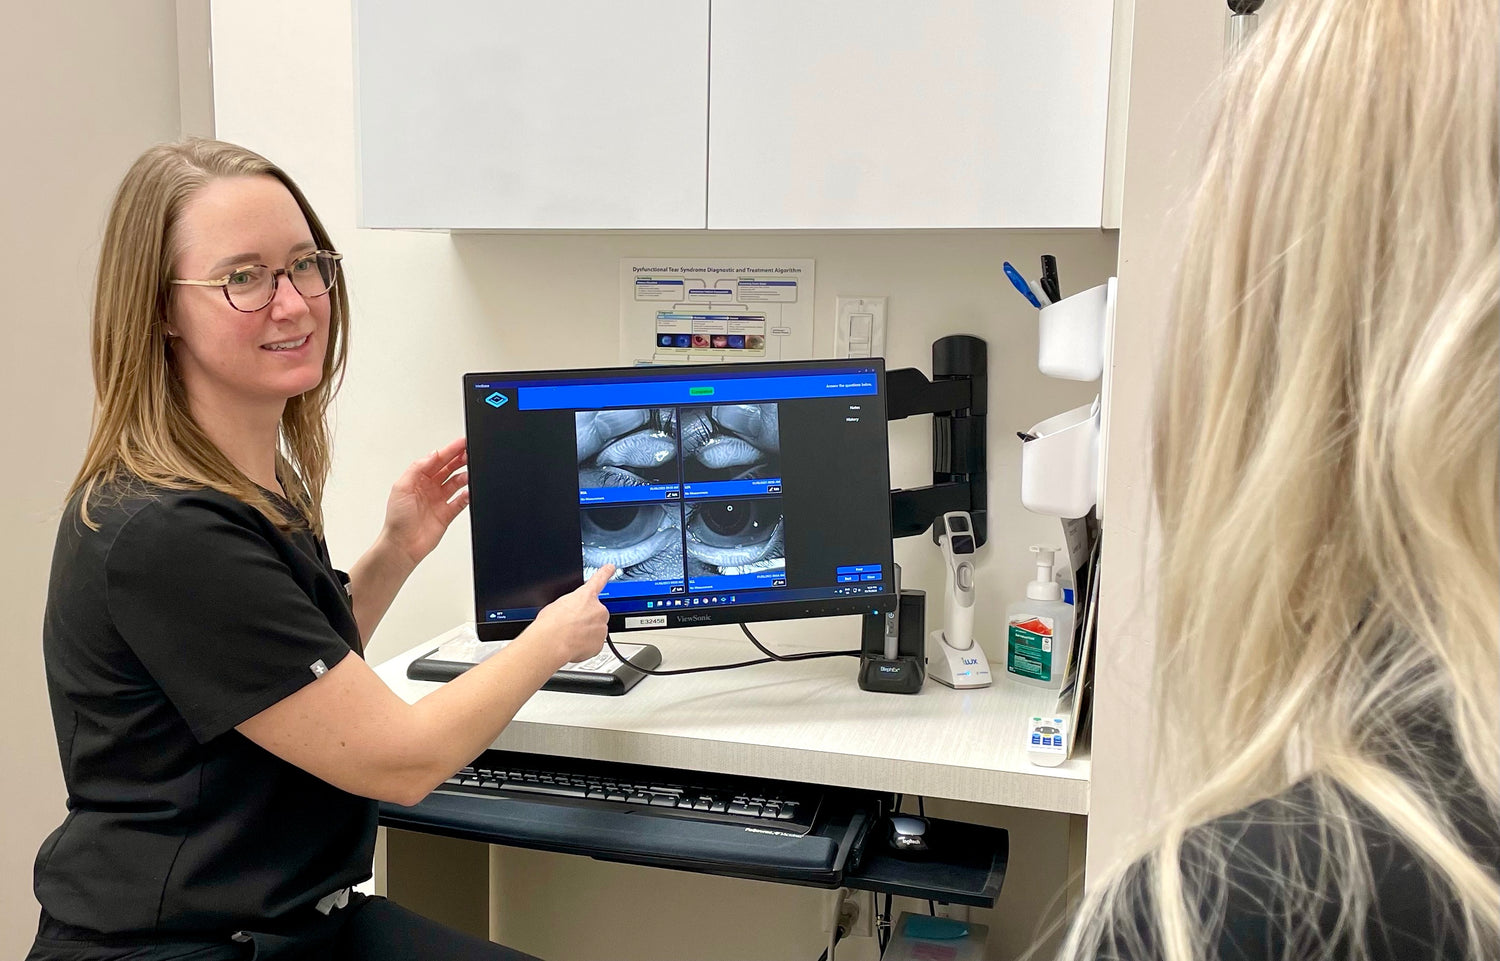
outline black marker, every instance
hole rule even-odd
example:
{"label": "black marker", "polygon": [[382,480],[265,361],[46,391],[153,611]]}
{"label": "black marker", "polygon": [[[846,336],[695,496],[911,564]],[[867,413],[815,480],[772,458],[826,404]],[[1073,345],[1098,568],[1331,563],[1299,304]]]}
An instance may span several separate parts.
{"label": "black marker", "polygon": [[1042,276],[1041,281],[1051,299],[1055,303],[1061,299],[1056,257],[1048,253],[1041,255]]}

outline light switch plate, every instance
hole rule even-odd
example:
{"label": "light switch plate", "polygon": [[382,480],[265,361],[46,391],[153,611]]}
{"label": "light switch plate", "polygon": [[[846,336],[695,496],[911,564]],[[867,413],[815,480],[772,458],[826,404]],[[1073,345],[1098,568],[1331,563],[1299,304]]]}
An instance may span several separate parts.
{"label": "light switch plate", "polygon": [[839,358],[885,356],[886,296],[869,296],[865,297],[836,297],[836,317],[834,355]]}

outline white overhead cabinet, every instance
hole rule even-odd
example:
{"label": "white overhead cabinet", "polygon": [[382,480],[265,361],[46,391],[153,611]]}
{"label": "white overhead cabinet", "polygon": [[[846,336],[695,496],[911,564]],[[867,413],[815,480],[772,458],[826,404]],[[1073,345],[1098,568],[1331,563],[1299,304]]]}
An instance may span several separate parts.
{"label": "white overhead cabinet", "polygon": [[501,0],[356,0],[355,18],[362,225],[376,227],[527,229],[813,229],[1098,227],[1102,216],[1113,0],[554,0],[546,4]]}
{"label": "white overhead cabinet", "polygon": [[369,227],[519,229],[672,229],[704,227],[707,135],[708,0],[495,2],[476,0],[356,0],[354,13],[361,225]]}
{"label": "white overhead cabinet", "polygon": [[709,112],[709,222],[712,228],[948,228],[1097,227],[1101,224],[1113,0],[713,0]]}

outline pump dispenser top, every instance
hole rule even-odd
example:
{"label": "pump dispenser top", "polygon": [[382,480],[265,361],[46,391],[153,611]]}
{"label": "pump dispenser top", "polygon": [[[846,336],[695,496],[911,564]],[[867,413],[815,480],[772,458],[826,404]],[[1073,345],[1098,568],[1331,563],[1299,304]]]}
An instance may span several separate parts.
{"label": "pump dispenser top", "polygon": [[1026,593],[1027,599],[1040,600],[1062,600],[1062,587],[1054,580],[1053,571],[1056,549],[1040,546],[1033,546],[1029,549],[1036,555],[1037,571],[1037,579],[1027,584]]}
{"label": "pump dispenser top", "polygon": [[1062,600],[1062,587],[1052,578],[1057,549],[1034,545],[1030,550],[1036,555],[1037,579],[1027,584],[1024,599],[1019,599],[1007,606],[1006,676],[1016,682],[1057,691],[1062,685],[1070,663],[1073,643],[1074,607]]}

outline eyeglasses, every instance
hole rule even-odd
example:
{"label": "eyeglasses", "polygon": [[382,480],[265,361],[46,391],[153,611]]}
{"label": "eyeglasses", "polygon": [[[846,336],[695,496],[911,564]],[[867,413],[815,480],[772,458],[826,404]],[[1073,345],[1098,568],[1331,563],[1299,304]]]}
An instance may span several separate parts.
{"label": "eyeglasses", "polygon": [[264,265],[246,265],[238,267],[224,277],[214,280],[170,279],[169,284],[221,288],[231,307],[242,312],[255,312],[270,304],[274,298],[282,275],[286,275],[298,293],[308,299],[324,295],[335,285],[338,275],[338,263],[344,255],[333,251],[319,250],[303,255],[284,268],[274,268]]}

